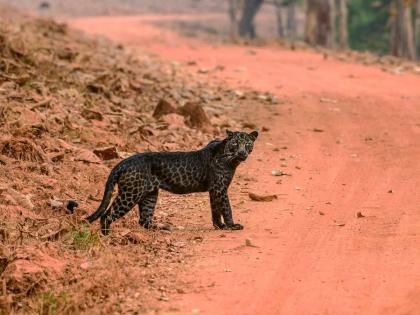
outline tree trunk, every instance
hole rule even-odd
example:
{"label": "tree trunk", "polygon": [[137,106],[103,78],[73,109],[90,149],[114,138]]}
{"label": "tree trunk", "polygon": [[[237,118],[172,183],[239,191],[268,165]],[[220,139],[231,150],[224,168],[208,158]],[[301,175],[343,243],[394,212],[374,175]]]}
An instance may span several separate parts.
{"label": "tree trunk", "polygon": [[339,14],[338,12],[339,20],[339,37],[338,35],[339,43],[339,47],[344,50],[348,48],[348,17],[347,4],[347,0],[339,0],[339,10],[338,8]]}
{"label": "tree trunk", "polygon": [[335,41],[336,35],[336,9],[335,0],[329,0],[328,3],[328,13],[327,13],[329,17],[329,24],[326,30],[325,30],[327,34],[327,47],[330,48],[334,48],[336,40]]}
{"label": "tree trunk", "polygon": [[394,4],[391,8],[391,54],[400,57],[406,58],[412,60],[416,60],[416,53],[414,36],[413,27],[413,23],[411,15],[411,9],[410,5],[407,1],[403,0],[394,0]]}
{"label": "tree trunk", "polygon": [[307,5],[305,29],[305,39],[309,44],[325,46],[330,48],[334,48],[335,38],[335,0],[307,0]]}
{"label": "tree trunk", "polygon": [[287,33],[290,40],[293,41],[296,39],[297,30],[296,11],[296,3],[289,3],[287,7]]}
{"label": "tree trunk", "polygon": [[228,9],[230,24],[230,38],[233,40],[237,39],[238,33],[238,24],[237,20],[238,4],[238,0],[229,0],[229,9]]}
{"label": "tree trunk", "polygon": [[276,15],[277,21],[277,29],[278,37],[283,38],[284,38],[285,34],[283,23],[283,11],[282,0],[275,0],[274,2]]}
{"label": "tree trunk", "polygon": [[420,0],[417,0],[416,11],[415,30],[415,38],[417,49],[417,54],[420,58]]}
{"label": "tree trunk", "polygon": [[263,0],[245,0],[244,3],[242,15],[239,25],[239,35],[242,37],[247,37],[252,39],[256,37],[255,27],[253,21],[256,14],[261,6],[263,2]]}
{"label": "tree trunk", "polygon": [[317,3],[310,0],[308,0],[306,6],[306,10],[305,27],[304,31],[305,41],[310,44],[312,45],[316,45],[317,43],[317,13],[318,9],[317,7]]}

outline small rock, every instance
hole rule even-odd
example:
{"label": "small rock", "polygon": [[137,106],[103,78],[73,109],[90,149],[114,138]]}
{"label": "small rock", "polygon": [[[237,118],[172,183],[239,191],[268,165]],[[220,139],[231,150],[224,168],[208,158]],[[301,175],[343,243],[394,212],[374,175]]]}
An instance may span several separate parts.
{"label": "small rock", "polygon": [[257,98],[264,101],[268,100],[268,96],[264,94],[259,94],[258,93]]}
{"label": "small rock", "polygon": [[283,171],[279,170],[272,170],[271,173],[274,176],[291,176],[291,174],[284,173]]}
{"label": "small rock", "polygon": [[322,216],[326,214],[325,213],[321,211],[318,212],[320,216],[321,214]]}
{"label": "small rock", "polygon": [[197,72],[201,74],[205,74],[209,73],[209,69],[205,68],[199,68]]}
{"label": "small rock", "polygon": [[114,159],[119,158],[119,154],[116,147],[113,146],[111,147],[98,148],[93,151],[100,159],[105,160],[110,160]]}
{"label": "small rock", "polygon": [[52,208],[61,208],[65,205],[64,204],[62,201],[56,200],[52,199],[54,200],[50,200],[50,204]]}
{"label": "small rock", "polygon": [[245,96],[244,92],[238,90],[234,90],[233,92],[235,96],[236,96],[241,99],[244,98],[245,98]]}
{"label": "small rock", "polygon": [[85,149],[79,149],[76,153],[75,161],[80,161],[88,163],[93,163],[97,164],[101,162],[101,161],[94,153],[89,150]]}

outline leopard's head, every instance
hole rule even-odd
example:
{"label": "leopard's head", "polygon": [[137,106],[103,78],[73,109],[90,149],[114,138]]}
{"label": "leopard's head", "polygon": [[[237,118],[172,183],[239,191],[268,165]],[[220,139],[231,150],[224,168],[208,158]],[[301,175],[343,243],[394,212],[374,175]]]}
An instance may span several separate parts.
{"label": "leopard's head", "polygon": [[244,132],[234,132],[227,130],[227,138],[224,140],[225,144],[224,151],[224,155],[229,162],[239,163],[246,160],[246,159],[253,149],[254,142],[258,136],[258,132],[254,131],[250,133]]}

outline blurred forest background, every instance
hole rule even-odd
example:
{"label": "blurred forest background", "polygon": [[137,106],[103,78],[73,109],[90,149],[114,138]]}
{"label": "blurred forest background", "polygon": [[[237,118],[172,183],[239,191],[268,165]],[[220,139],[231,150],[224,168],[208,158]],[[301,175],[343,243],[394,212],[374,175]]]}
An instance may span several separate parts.
{"label": "blurred forest background", "polygon": [[[367,51],[380,55],[391,55],[417,61],[420,56],[420,0],[170,0],[86,0],[22,0],[16,1],[0,0],[0,4],[5,4],[28,10],[36,10],[47,16],[77,16],[98,15],[166,14],[175,16],[165,23],[160,22],[162,27],[176,27],[188,35],[195,36],[199,33],[227,39],[237,40],[243,38],[278,39],[289,42],[304,41],[311,45],[321,46],[333,49]],[[174,15],[189,14],[198,15],[202,18],[186,21],[178,18]]]}
{"label": "blurred forest background", "polygon": [[[420,0],[286,0],[229,0],[229,12],[231,23],[231,36],[236,36],[253,38],[257,36],[256,26],[253,20],[263,4],[274,6],[277,20],[277,36],[289,40],[304,39],[308,44],[324,46],[329,48],[365,50],[381,54],[388,54],[413,60],[417,59],[420,54]],[[239,19],[237,14],[238,8],[241,12]]]}

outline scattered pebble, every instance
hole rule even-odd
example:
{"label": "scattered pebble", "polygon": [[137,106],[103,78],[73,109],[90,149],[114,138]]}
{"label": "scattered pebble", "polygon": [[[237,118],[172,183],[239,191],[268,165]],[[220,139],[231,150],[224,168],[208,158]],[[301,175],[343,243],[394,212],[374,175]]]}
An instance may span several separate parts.
{"label": "scattered pebble", "polygon": [[336,104],[337,102],[337,100],[328,98],[320,98],[320,102],[323,103],[331,103]]}
{"label": "scattered pebble", "polygon": [[286,173],[280,170],[272,170],[271,173],[273,176],[291,176],[291,174]]}
{"label": "scattered pebble", "polygon": [[52,208],[62,208],[64,205],[65,204],[61,201],[52,199],[51,201],[50,199],[50,204]]}

